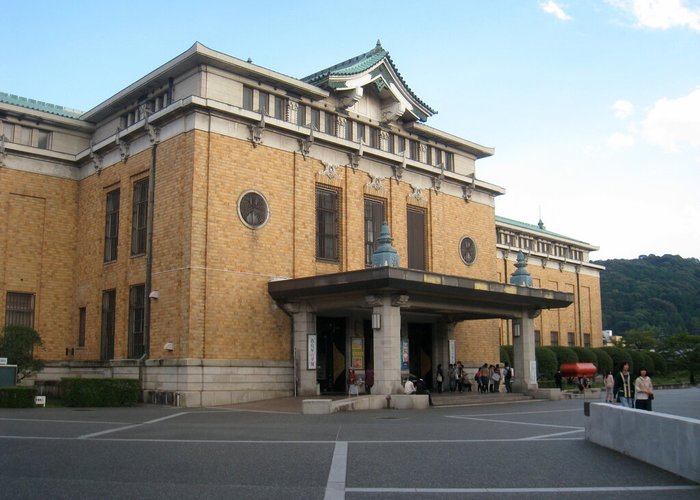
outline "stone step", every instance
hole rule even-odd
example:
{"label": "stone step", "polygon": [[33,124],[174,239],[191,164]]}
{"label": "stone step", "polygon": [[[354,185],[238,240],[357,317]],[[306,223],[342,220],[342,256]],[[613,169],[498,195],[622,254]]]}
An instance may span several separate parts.
{"label": "stone step", "polygon": [[476,404],[489,404],[510,402],[531,400],[534,399],[530,396],[518,393],[493,393],[483,394],[470,392],[456,393],[448,393],[439,394],[435,393],[431,393],[433,406],[469,405]]}

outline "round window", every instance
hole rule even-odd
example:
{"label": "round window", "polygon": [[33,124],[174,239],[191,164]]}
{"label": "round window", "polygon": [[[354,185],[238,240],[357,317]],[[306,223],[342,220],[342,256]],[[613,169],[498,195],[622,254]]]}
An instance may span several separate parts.
{"label": "round window", "polygon": [[262,194],[255,191],[247,191],[241,195],[238,205],[239,216],[244,224],[253,229],[259,228],[266,224],[269,218],[269,210],[267,201]]}
{"label": "round window", "polygon": [[466,236],[461,239],[459,247],[460,255],[465,264],[469,265],[473,264],[476,259],[477,254],[477,250],[476,245],[473,239]]}

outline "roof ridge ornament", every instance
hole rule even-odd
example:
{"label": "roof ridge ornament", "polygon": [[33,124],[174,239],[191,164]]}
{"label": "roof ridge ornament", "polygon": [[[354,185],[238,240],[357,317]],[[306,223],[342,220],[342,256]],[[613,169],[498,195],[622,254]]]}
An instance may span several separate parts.
{"label": "roof ridge ornament", "polygon": [[377,240],[378,245],[375,251],[373,252],[371,260],[373,268],[380,267],[400,267],[400,258],[398,253],[392,245],[393,239],[390,234],[388,222],[384,221],[381,227],[379,238]]}
{"label": "roof ridge ornament", "polygon": [[515,267],[517,268],[515,272],[511,275],[510,283],[517,286],[522,286],[533,287],[533,281],[531,276],[527,270],[527,261],[525,256],[523,252],[519,251],[517,255]]}

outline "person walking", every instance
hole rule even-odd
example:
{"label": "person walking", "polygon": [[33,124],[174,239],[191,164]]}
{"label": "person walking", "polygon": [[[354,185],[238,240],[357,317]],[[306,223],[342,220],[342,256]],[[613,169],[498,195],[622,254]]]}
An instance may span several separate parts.
{"label": "person walking", "polygon": [[462,393],[463,389],[463,365],[461,361],[458,361],[455,367],[455,379],[458,392]]}
{"label": "person walking", "polygon": [[444,376],[443,369],[441,364],[438,364],[436,371],[436,383],[437,391],[438,393],[442,393],[443,382]]}
{"label": "person walking", "polygon": [[365,374],[365,390],[366,394],[371,394],[371,389],[374,384],[374,371],[372,367],[370,367],[366,369]]}
{"label": "person walking", "polygon": [[634,401],[635,397],[634,392],[635,388],[631,380],[631,376],[629,372],[629,362],[622,362],[620,372],[615,375],[613,391],[617,400],[623,407],[632,408],[634,407]]}
{"label": "person walking", "polygon": [[484,363],[481,368],[480,372],[480,376],[481,386],[482,392],[487,393],[489,388],[489,371],[488,364]]}
{"label": "person walking", "polygon": [[610,403],[614,402],[613,398],[614,378],[612,371],[608,371],[606,376],[604,380],[606,391],[606,402]]}
{"label": "person walking", "polygon": [[555,384],[558,389],[562,391],[562,379],[563,379],[561,371],[558,368],[554,375]]}
{"label": "person walking", "polygon": [[642,367],[639,372],[639,376],[635,379],[635,393],[636,397],[635,402],[635,408],[650,411],[652,411],[653,389],[652,381],[648,375],[646,367]]}

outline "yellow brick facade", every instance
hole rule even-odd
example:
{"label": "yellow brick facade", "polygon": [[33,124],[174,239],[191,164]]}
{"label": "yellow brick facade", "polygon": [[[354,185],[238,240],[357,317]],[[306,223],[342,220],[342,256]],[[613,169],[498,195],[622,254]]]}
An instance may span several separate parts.
{"label": "yellow brick facade", "polygon": [[[505,284],[514,270],[513,253],[506,259],[498,240],[494,198],[504,191],[477,178],[474,163],[494,151],[420,125],[405,126],[404,120],[428,116],[430,109],[416,104],[411,115],[394,116],[391,123],[376,118],[386,110],[377,109],[364,116],[322,89],[278,75],[280,87],[266,87],[229,68],[239,91],[231,102],[207,101],[188,92],[198,88],[206,95],[206,81],[184,69],[188,57],[218,57],[196,46],[173,65],[170,109],[154,109],[153,122],[124,122],[109,105],[102,104],[82,117],[83,135],[72,160],[35,150],[33,164],[12,145],[0,158],[0,321],[4,323],[8,291],[35,294],[34,324],[45,342],[37,354],[45,360],[61,363],[94,363],[100,361],[103,329],[102,298],[105,291],[115,290],[114,356],[102,363],[137,363],[129,354],[130,288],[146,283],[146,255],[131,255],[134,182],[149,178],[150,164],[155,157],[155,181],[151,286],[159,297],[150,300],[150,338],[148,358],[154,378],[144,384],[156,389],[173,388],[192,395],[205,375],[187,372],[186,383],[172,382],[175,371],[167,372],[167,367],[216,366],[211,375],[219,387],[240,383],[238,400],[290,392],[294,321],[267,292],[270,280],[306,277],[365,269],[365,199],[381,201],[403,269],[408,267],[408,209],[417,207],[425,213],[426,272]],[[534,286],[575,294],[575,304],[564,310],[544,311],[534,322],[546,346],[551,331],[559,331],[559,344],[566,344],[568,332],[574,332],[577,346],[588,333],[593,346],[601,345],[600,287],[597,269],[575,272],[530,263]],[[268,124],[242,102],[240,92],[245,84],[254,92],[281,92],[285,86],[306,96],[295,105],[343,115],[344,127],[370,127],[385,134],[363,155],[364,146],[330,134],[314,138],[306,123],[292,124],[291,115]],[[509,322],[493,319],[460,322],[454,325],[455,357],[468,366],[499,362],[499,344],[509,343]],[[316,189],[334,189],[339,195],[339,255],[336,262],[316,258]],[[251,190],[263,195],[270,210],[265,226],[253,230],[242,222],[238,210],[241,197]],[[107,194],[119,189],[119,216],[117,258],[109,263],[104,259]],[[396,135],[407,144],[422,141],[415,159],[378,144]],[[467,266],[460,256],[460,241],[467,235],[476,243],[477,260]],[[428,149],[452,158],[451,172],[425,155]],[[279,391],[250,386],[258,369]],[[125,109],[135,110],[135,97],[126,90],[118,95]],[[79,310],[85,308],[85,346],[79,346]],[[348,311],[356,336],[367,318]],[[435,340],[443,318],[418,319],[431,325]],[[37,112],[37,120],[61,120]],[[232,64],[229,57],[220,59],[222,67]],[[303,141],[310,140],[310,151],[304,151]],[[78,128],[77,119],[64,126]],[[217,372],[226,365],[226,375]]]}

